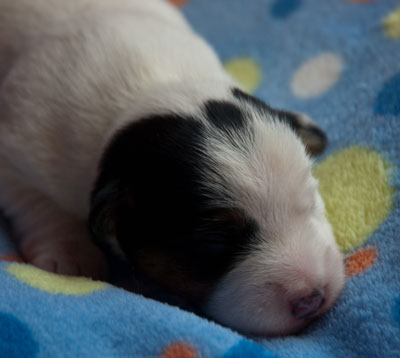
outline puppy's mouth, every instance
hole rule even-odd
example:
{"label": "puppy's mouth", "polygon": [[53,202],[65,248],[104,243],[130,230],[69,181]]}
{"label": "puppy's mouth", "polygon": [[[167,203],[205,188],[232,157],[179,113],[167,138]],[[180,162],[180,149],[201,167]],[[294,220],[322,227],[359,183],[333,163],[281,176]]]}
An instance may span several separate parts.
{"label": "puppy's mouth", "polygon": [[324,305],[325,301],[325,290],[314,290],[311,294],[302,297],[291,301],[291,313],[294,318],[299,319],[308,319],[317,316],[320,311],[320,308]]}

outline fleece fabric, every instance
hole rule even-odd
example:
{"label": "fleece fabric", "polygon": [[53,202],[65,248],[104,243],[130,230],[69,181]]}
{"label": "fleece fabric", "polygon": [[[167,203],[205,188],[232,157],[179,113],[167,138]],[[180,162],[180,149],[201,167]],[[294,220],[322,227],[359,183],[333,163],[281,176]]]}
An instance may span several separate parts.
{"label": "fleece fabric", "polygon": [[301,111],[315,119],[329,136],[329,144],[324,155],[316,161],[314,174],[320,180],[320,190],[339,245],[346,255],[348,280],[343,293],[333,309],[297,335],[277,338],[247,337],[182,309],[132,293],[105,283],[50,274],[21,263],[5,225],[0,235],[0,357],[154,357],[177,358],[212,357],[245,357],[316,358],[345,357],[359,358],[400,357],[400,119],[400,2],[395,0],[171,0],[184,14],[195,29],[209,41],[218,53],[226,68],[247,90],[275,107]]}

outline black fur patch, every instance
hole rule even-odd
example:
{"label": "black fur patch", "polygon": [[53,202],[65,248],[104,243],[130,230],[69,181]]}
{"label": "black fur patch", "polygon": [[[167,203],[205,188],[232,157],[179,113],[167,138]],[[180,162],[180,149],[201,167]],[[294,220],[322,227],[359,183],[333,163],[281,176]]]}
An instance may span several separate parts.
{"label": "black fur patch", "polygon": [[[185,118],[173,115],[166,115],[147,118],[131,124],[117,134],[106,151],[100,166],[100,173],[91,200],[90,226],[94,239],[101,242],[110,234],[115,234],[122,249],[133,264],[148,270],[154,279],[174,290],[190,295],[190,287],[202,285],[212,286],[225,273],[229,270],[240,255],[244,254],[251,240],[255,238],[256,226],[241,210],[234,208],[214,208],[210,198],[218,198],[219,194],[208,192],[202,176],[208,166],[203,149],[206,140],[202,123],[192,118]],[[174,287],[183,284],[185,289]],[[178,275],[175,280],[171,275]]]}
{"label": "black fur patch", "polygon": [[269,112],[274,111],[274,110],[261,100],[249,94],[244,92],[241,90],[237,88],[232,88],[232,93],[235,98],[244,102],[250,103],[250,104],[261,112]]}
{"label": "black fur patch", "polygon": [[206,118],[215,126],[221,130],[229,131],[236,130],[243,130],[246,126],[246,122],[244,114],[239,107],[232,103],[225,101],[221,101],[211,100],[205,103],[205,110]]}
{"label": "black fur patch", "polygon": [[262,113],[265,113],[274,117],[283,122],[286,122],[295,132],[299,128],[300,124],[297,117],[296,117],[295,113],[289,112],[283,110],[275,109],[269,106],[265,103],[259,99],[251,95],[244,92],[237,88],[234,88],[232,91],[233,95],[238,99],[244,102],[246,102],[252,105],[252,107]]}

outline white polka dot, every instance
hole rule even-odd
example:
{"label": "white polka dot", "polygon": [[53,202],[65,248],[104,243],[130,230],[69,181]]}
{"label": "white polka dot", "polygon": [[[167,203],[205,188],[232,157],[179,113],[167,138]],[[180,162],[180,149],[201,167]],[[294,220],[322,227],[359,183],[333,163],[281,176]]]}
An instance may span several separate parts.
{"label": "white polka dot", "polygon": [[292,92],[297,98],[307,99],[321,95],[334,86],[338,80],[343,67],[343,61],[338,55],[331,53],[323,53],[310,59],[304,63],[297,69],[292,78],[291,85]]}

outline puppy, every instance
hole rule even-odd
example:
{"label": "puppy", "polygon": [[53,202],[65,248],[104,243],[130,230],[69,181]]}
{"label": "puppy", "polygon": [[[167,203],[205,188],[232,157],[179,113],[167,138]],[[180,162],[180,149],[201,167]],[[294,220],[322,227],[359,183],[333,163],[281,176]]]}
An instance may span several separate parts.
{"label": "puppy", "polygon": [[105,244],[158,284],[202,308],[205,314],[221,323],[246,333],[265,335],[290,333],[300,329],[312,318],[328,310],[337,298],[344,284],[343,261],[324,213],[324,206],[311,171],[312,163],[307,153],[318,154],[327,142],[324,134],[308,117],[272,108],[243,91],[224,71],[214,52],[189,26],[177,11],[162,0],[0,0],[0,205],[13,222],[22,254],[28,262],[51,272],[104,279],[107,268],[101,251],[94,243]]}

